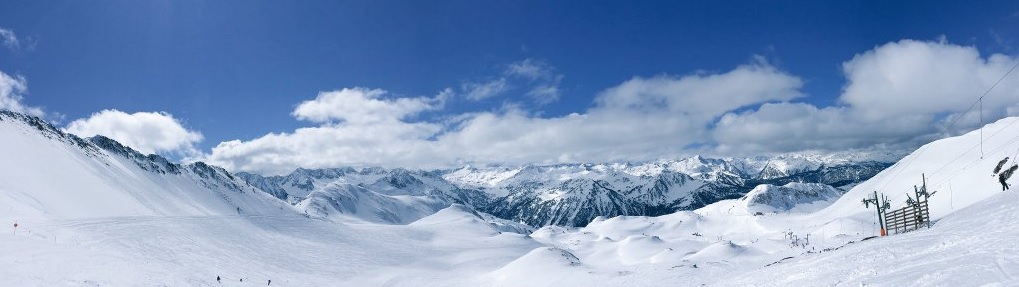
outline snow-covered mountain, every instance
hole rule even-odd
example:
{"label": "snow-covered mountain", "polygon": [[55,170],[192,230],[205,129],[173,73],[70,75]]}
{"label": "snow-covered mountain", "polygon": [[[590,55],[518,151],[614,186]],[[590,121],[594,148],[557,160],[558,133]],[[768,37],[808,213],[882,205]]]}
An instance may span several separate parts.
{"label": "snow-covered mountain", "polygon": [[[349,184],[386,196],[407,196],[426,201],[440,201],[466,205],[502,218],[537,226],[553,225],[582,226],[599,216],[637,215],[652,216],[667,214],[680,210],[692,210],[720,200],[742,197],[759,185],[784,185],[792,183],[816,183],[818,188],[847,188],[874,175],[889,164],[874,161],[854,162],[846,157],[786,156],[713,159],[698,156],[686,159],[636,164],[576,164],[478,167],[470,166],[454,169],[427,171],[414,171],[403,169],[365,168],[299,169],[288,175],[267,177],[240,172],[237,176],[278,198],[287,200],[305,209],[312,205],[303,203],[309,196],[331,184]],[[322,200],[332,193],[318,193],[316,202],[333,202],[332,206],[345,206],[340,198]]]}
{"label": "snow-covered mountain", "polygon": [[[795,182],[817,183],[834,187],[847,187],[867,179],[889,165],[881,162],[858,162],[800,157],[707,159],[700,156],[681,160],[639,164],[589,164],[542,166],[529,166],[508,171],[499,167],[494,171],[468,167],[446,173],[444,178],[460,186],[477,188],[494,197],[485,211],[504,218],[522,221],[535,226],[555,225],[582,226],[599,216],[635,215],[652,216],[667,214],[680,210],[692,210],[721,200],[741,197],[757,186],[764,184],[782,185]],[[499,173],[498,179],[479,184],[476,179]]]}
{"label": "snow-covered mountain", "polygon": [[341,219],[354,218],[371,222],[405,224],[432,214],[448,206],[446,202],[427,197],[411,196],[389,196],[358,186],[348,184],[332,183],[325,187],[314,191],[305,199],[299,202],[296,206],[310,216],[316,218],[331,218],[339,215]]}
{"label": "snow-covered mountain", "polygon": [[459,203],[475,206],[485,206],[487,198],[477,190],[461,189],[437,176],[424,172],[414,172],[404,169],[386,169],[374,167],[357,169],[348,167],[327,169],[298,169],[289,175],[264,177],[259,175],[241,172],[236,176],[277,198],[288,201],[309,216],[321,218],[337,215],[353,215],[348,217],[375,222],[407,223],[426,216],[452,204]]}
{"label": "snow-covered mountain", "polygon": [[842,196],[845,191],[824,184],[814,183],[804,183],[795,182],[780,186],[768,184],[759,185],[744,196],[741,200],[745,201],[749,209],[757,213],[788,211],[794,208],[809,208],[812,210],[800,210],[803,211],[809,211],[821,209]]}
{"label": "snow-covered mountain", "polygon": [[[730,175],[749,168],[713,169],[701,166],[701,174],[665,168],[666,164],[491,167],[428,172],[380,169],[346,169],[344,176],[334,171],[303,172],[311,175],[282,185],[266,180],[286,193],[283,200],[224,170],[198,163],[181,165],[142,155],[105,138],[83,139],[68,135],[38,119],[0,111],[0,222],[20,224],[0,239],[0,286],[226,286],[265,285],[270,278],[273,286],[673,286],[678,285],[743,286],[1016,286],[1019,280],[1019,251],[1013,241],[1019,236],[1019,199],[1014,190],[1002,192],[995,178],[988,176],[998,160],[1019,151],[1019,118],[1006,118],[971,133],[930,143],[864,182],[840,186],[851,189],[836,199],[832,186],[797,182],[796,178],[848,179],[854,169],[816,166],[788,174],[744,178]],[[694,192],[714,179],[750,182],[783,179],[787,183],[758,186],[744,197],[718,201],[693,210],[683,210],[659,216],[599,216],[583,227],[545,226],[537,229],[457,204],[433,212],[413,208],[463,197],[455,190],[489,199],[516,195],[513,187],[535,182],[554,191],[587,184],[638,189],[659,180],[661,174],[683,183],[660,189],[664,198],[680,198],[684,191]],[[922,174],[933,194],[930,205],[935,224],[929,229],[878,238],[873,209],[859,203],[876,190],[889,196],[894,209],[903,206],[906,191],[921,183]],[[453,173],[472,179],[473,185],[446,179]],[[569,194],[537,193],[551,201]],[[597,190],[588,195],[608,194],[608,190]],[[756,214],[765,207],[775,211]]]}
{"label": "snow-covered mountain", "polygon": [[143,155],[108,138],[100,136],[84,139],[63,132],[41,119],[0,109],[0,159],[0,205],[48,218],[77,218],[155,215],[181,216],[278,213],[285,210],[295,213],[293,207],[277,200],[226,171],[200,162],[182,165],[170,162],[158,155]]}
{"label": "snow-covered mountain", "polygon": [[[608,286],[631,285],[664,286],[672,284],[722,286],[1016,286],[1019,281],[1019,250],[1013,240],[1019,235],[1019,197],[1014,189],[1003,193],[996,177],[988,176],[1001,158],[1014,156],[1019,148],[1019,116],[1000,120],[977,131],[927,144],[870,179],[856,185],[840,196],[842,192],[810,184],[766,185],[758,187],[744,198],[723,200],[692,211],[681,211],[657,217],[633,217],[597,218],[585,227],[577,228],[546,226],[532,233],[532,237],[564,254],[570,265],[552,255],[541,261],[528,258],[528,269],[496,270],[490,278],[525,278],[524,284],[508,280],[496,281],[506,286],[550,286],[565,285]],[[923,183],[923,175],[933,195],[929,202],[934,223],[931,228],[879,238],[874,206],[866,207],[859,201],[877,191],[889,197],[892,208],[901,208],[914,187]],[[565,279],[552,283],[527,279],[526,270],[542,270]],[[779,211],[758,214],[762,210]]]}
{"label": "snow-covered mountain", "polygon": [[[0,184],[17,191],[43,190],[33,197],[62,190],[92,189],[114,193],[125,201],[116,208],[95,208],[104,212],[178,214],[194,214],[254,212],[281,204],[260,195],[267,194],[290,204],[283,209],[310,217],[389,223],[409,223],[453,204],[462,204],[504,219],[536,226],[555,225],[582,226],[599,216],[637,215],[652,216],[693,209],[724,199],[739,198],[760,184],[782,185],[793,182],[809,182],[839,187],[853,184],[867,178],[886,165],[876,162],[852,162],[842,158],[800,156],[712,159],[702,157],[638,164],[572,164],[512,167],[496,166],[427,171],[375,168],[299,169],[288,175],[267,177],[245,173],[232,174],[222,169],[199,162],[183,165],[170,162],[158,155],[143,155],[104,136],[83,139],[63,132],[40,119],[6,111],[1,115],[11,139],[6,142],[12,163],[25,163],[8,167],[10,175],[25,174],[21,178],[33,178],[27,174],[47,169],[64,171],[56,174],[90,180],[85,184],[70,184],[53,188],[60,183],[9,181]],[[71,206],[74,197],[55,196],[45,199]],[[137,192],[142,189],[167,191],[153,195]],[[259,195],[252,197],[235,195],[253,192]],[[180,203],[217,206],[184,206]],[[67,153],[78,159],[67,161]],[[196,200],[213,195],[212,200]],[[186,198],[166,199],[171,196]]]}

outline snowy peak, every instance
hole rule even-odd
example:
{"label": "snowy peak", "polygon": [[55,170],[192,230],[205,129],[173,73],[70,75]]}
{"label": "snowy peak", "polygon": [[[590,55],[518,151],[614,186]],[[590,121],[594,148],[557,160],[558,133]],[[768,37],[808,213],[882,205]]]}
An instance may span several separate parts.
{"label": "snowy peak", "polygon": [[20,134],[27,135],[29,130],[34,130],[37,134],[47,138],[59,141],[79,147],[89,154],[95,155],[99,152],[95,147],[84,140],[72,134],[66,133],[40,118],[6,110],[0,109],[0,121],[4,121],[16,125],[22,125],[30,128],[20,130]]}
{"label": "snowy peak", "polygon": [[0,201],[41,217],[72,218],[153,215],[199,215],[253,213],[293,213],[293,208],[285,205],[230,175],[226,170],[199,162],[183,165],[172,163],[157,155],[145,156],[107,137],[94,137],[87,140],[62,132],[41,119],[7,111],[0,111],[0,134],[4,140],[0,142],[0,174]]}
{"label": "snowy peak", "polygon": [[172,163],[161,156],[153,154],[147,155],[143,155],[135,150],[125,146],[114,140],[101,135],[98,135],[87,139],[99,148],[111,153],[121,156],[134,161],[141,169],[162,173],[180,174],[180,165]]}
{"label": "snowy peak", "polygon": [[643,163],[529,165],[513,167],[508,166],[464,167],[446,170],[418,171],[399,168],[391,169],[377,168],[298,169],[288,175],[267,177],[239,172],[238,177],[278,198],[297,204],[309,198],[314,193],[333,183],[350,184],[381,195],[426,197],[452,204],[461,204],[510,220],[537,226],[554,225],[583,226],[598,216],[641,215],[651,216],[698,208],[720,200],[740,198],[759,184],[784,185],[793,182],[811,182],[834,186],[844,186],[861,182],[888,165],[880,162],[864,162],[826,161],[822,158],[797,157],[771,158],[766,157],[713,159],[698,156],[680,160]]}

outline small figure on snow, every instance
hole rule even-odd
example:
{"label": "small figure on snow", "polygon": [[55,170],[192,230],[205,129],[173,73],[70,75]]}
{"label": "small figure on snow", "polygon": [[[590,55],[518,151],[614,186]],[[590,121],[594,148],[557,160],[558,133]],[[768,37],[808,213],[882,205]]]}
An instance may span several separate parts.
{"label": "small figure on snow", "polygon": [[999,177],[999,182],[1002,186],[1003,191],[1007,190],[1009,187],[1009,186],[1006,181],[1007,180],[1005,176],[1006,175],[1005,173],[1001,173],[998,177]]}
{"label": "small figure on snow", "polygon": [[992,176],[998,175],[999,171],[1001,171],[1001,169],[1009,159],[1009,157],[1006,157],[1000,161],[999,162],[996,166],[993,171],[993,175]]}
{"label": "small figure on snow", "polygon": [[1004,191],[1009,189],[1011,185],[1008,185],[1006,181],[1010,178],[1017,169],[1019,169],[1019,164],[1017,164],[1006,170],[1002,171],[999,175],[999,181],[1002,185]]}
{"label": "small figure on snow", "polygon": [[269,279],[267,285],[267,286],[271,285],[271,279]]}
{"label": "small figure on snow", "polygon": [[221,279],[220,276],[217,276],[216,279],[218,283],[221,283]]}

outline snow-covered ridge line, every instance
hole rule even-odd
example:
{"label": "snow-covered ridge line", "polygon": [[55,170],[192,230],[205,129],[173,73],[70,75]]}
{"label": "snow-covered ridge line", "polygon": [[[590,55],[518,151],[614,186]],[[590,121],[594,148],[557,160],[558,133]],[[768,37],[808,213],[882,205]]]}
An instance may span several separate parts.
{"label": "snow-covered ridge line", "polygon": [[221,167],[210,165],[200,161],[184,164],[171,162],[161,155],[155,154],[145,155],[110,138],[100,135],[83,139],[73,134],[67,133],[40,118],[5,110],[0,110],[0,121],[6,120],[27,125],[39,131],[42,136],[76,146],[87,154],[94,156],[107,156],[99,151],[103,150],[123,157],[132,160],[142,169],[159,173],[165,173],[180,174],[181,169],[186,168],[199,175],[210,178],[219,177],[224,177],[230,180],[234,180],[233,175]]}
{"label": "snow-covered ridge line", "polygon": [[5,204],[10,210],[24,209],[38,217],[67,219],[118,216],[151,216],[155,215],[178,216],[281,213],[297,215],[292,207],[273,198],[233,176],[224,169],[199,162],[184,164],[173,163],[158,155],[144,155],[111,139],[101,136],[86,139],[64,132],[39,118],[8,111],[0,111],[0,132],[4,139],[0,144],[0,158],[4,159],[0,166],[0,204]]}
{"label": "snow-covered ridge line", "polygon": [[306,169],[298,169],[289,175],[265,176],[240,172],[238,176],[278,198],[294,203],[304,200],[311,194],[333,183],[353,184],[390,195],[431,196],[467,206],[507,219],[537,226],[554,225],[583,226],[598,216],[637,215],[652,216],[666,214],[679,210],[692,210],[723,199],[739,198],[760,184],[782,185],[799,182],[818,183],[842,191],[887,167],[889,163],[868,161],[855,163],[848,158],[832,158],[787,155],[773,158],[765,157],[712,159],[699,156],[681,160],[664,160],[639,164],[622,163],[612,164],[568,164],[509,166],[492,165],[483,167],[467,166],[458,169],[428,170],[387,169],[378,167]]}

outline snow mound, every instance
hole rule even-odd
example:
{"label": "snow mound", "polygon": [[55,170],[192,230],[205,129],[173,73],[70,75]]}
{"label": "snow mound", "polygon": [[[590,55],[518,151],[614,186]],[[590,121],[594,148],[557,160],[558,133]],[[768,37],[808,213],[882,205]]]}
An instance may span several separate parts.
{"label": "snow mound", "polygon": [[526,269],[532,266],[535,266],[534,262],[542,262],[546,263],[553,262],[557,265],[567,267],[575,267],[582,266],[582,262],[573,254],[566,250],[553,247],[540,247],[535,249],[516,260],[506,265],[506,267],[502,270],[513,269]]}
{"label": "snow mound", "polygon": [[445,226],[463,231],[471,230],[482,233],[489,234],[506,232],[522,234],[528,234],[534,231],[532,227],[522,224],[501,219],[485,213],[478,212],[466,206],[459,204],[454,204],[433,214],[420,219],[410,224],[413,226]]}
{"label": "snow mound", "polygon": [[[571,277],[581,276],[587,272],[581,261],[569,251],[553,247],[538,247],[490,274],[492,278],[491,283],[495,283],[494,286],[558,286],[560,281],[566,282]],[[557,276],[546,276],[542,274],[557,274]]]}
{"label": "snow mound", "polygon": [[727,241],[714,243],[684,258],[686,260],[698,262],[738,261],[742,257],[749,257],[759,255],[759,252],[750,248]]}

